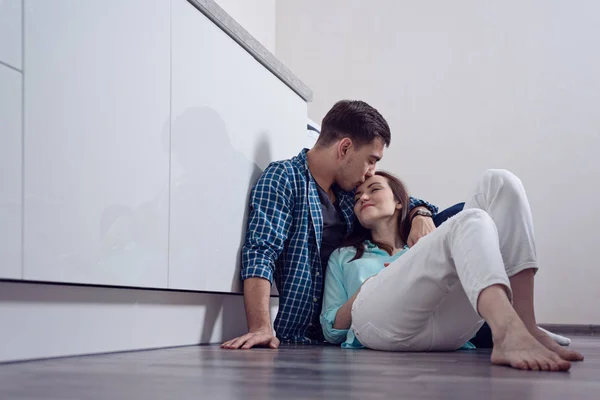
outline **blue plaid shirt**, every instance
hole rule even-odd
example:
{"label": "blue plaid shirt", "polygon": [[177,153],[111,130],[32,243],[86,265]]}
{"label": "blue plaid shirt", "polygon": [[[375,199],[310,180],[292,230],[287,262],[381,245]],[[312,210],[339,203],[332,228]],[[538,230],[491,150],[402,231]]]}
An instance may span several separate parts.
{"label": "blue plaid shirt", "polygon": [[[258,277],[263,278],[275,283],[279,292],[279,308],[274,327],[278,338],[283,342],[308,344],[324,342],[319,320],[322,302],[324,275],[320,258],[320,247],[322,242],[323,224],[321,205],[316,183],[308,167],[306,156],[308,149],[304,149],[299,155],[290,159],[271,163],[265,170],[253,189],[250,198],[250,212],[245,242],[242,251],[242,279]],[[334,190],[346,224],[346,234],[351,233],[355,217],[353,213],[353,192],[345,192],[335,185]],[[423,201],[411,197],[410,208],[425,205],[434,213],[437,213],[437,207]]]}

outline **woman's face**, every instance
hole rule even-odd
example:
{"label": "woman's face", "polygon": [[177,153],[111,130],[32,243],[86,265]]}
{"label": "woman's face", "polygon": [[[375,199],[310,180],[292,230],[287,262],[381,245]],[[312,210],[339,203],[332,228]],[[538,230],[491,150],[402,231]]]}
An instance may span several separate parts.
{"label": "woman's face", "polygon": [[361,224],[368,229],[373,229],[379,222],[391,220],[395,222],[396,214],[402,207],[401,203],[396,200],[386,178],[378,175],[374,175],[361,184],[356,190],[354,212]]}

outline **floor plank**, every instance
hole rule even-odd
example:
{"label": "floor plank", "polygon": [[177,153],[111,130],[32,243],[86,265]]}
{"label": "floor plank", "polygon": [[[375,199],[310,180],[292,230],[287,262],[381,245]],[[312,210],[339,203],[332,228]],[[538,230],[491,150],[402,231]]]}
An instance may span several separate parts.
{"label": "floor plank", "polygon": [[504,367],[492,366],[489,362],[489,351],[482,350],[446,353],[393,353],[364,350],[345,350],[331,346],[283,346],[280,350],[258,349],[246,351],[221,350],[216,346],[198,346],[159,350],[57,359],[0,365],[0,399],[76,399],[80,400],[115,399],[306,399],[322,398],[333,399],[507,399],[600,399],[600,336],[574,337],[572,347],[587,356],[583,363],[575,363],[570,373],[523,372]]}

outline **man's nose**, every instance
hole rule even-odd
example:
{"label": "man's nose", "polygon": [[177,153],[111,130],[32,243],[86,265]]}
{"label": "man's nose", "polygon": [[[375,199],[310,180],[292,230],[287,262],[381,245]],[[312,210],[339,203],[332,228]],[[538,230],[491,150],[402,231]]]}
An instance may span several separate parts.
{"label": "man's nose", "polygon": [[369,169],[367,173],[368,173],[368,177],[370,177],[374,176],[374,175],[376,171],[376,164],[375,164],[373,165],[372,165]]}

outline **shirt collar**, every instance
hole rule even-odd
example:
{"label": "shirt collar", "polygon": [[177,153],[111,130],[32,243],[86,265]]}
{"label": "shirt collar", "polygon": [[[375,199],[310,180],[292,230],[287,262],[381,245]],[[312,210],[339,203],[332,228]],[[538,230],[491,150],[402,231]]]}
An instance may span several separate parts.
{"label": "shirt collar", "polygon": [[[364,242],[365,250],[374,252],[377,251],[385,251],[379,248],[379,247],[369,240],[365,240]],[[405,250],[409,248],[406,244],[403,249]]]}
{"label": "shirt collar", "polygon": [[306,148],[304,148],[298,155],[297,157],[299,161],[304,167],[306,171],[309,171],[307,159],[307,152],[310,150]]}

